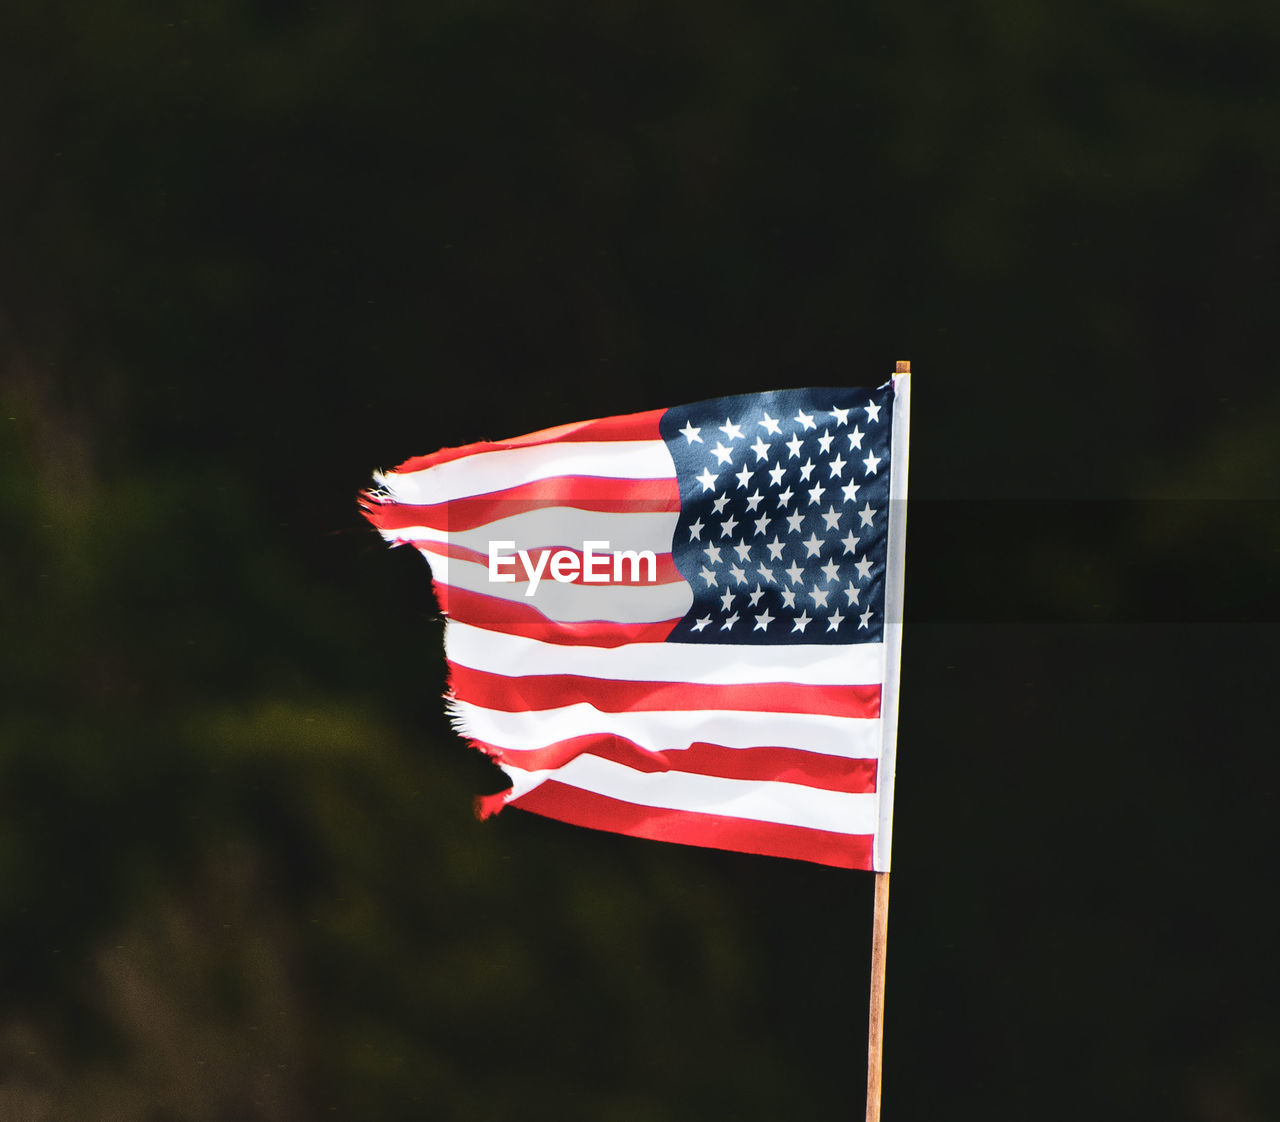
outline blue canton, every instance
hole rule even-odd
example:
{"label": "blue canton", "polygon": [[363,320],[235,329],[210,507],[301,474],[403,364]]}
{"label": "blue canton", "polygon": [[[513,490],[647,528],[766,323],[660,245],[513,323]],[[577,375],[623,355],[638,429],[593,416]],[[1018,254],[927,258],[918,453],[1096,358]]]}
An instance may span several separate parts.
{"label": "blue canton", "polygon": [[889,511],[893,386],[890,382],[876,389],[801,389],[719,398],[667,410],[659,426],[676,466],[682,505],[672,548],[675,565],[694,590],[694,605],[669,636],[672,643],[803,644],[877,642],[882,640]]}

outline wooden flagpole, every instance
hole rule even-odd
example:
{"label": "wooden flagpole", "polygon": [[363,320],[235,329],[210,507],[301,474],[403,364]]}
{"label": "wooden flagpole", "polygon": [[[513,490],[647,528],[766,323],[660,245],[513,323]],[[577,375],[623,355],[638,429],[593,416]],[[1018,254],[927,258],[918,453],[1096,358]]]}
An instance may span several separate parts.
{"label": "wooden flagpole", "polygon": [[[869,1015],[866,1122],[880,1122],[883,1042],[884,1001],[890,873],[886,870],[875,872],[875,895],[872,944],[872,961],[869,1006]],[[910,374],[910,361],[897,361],[895,370],[896,374]]]}
{"label": "wooden flagpole", "polygon": [[889,871],[875,872],[875,894],[869,1015],[866,1122],[880,1122],[885,975],[889,894]]}

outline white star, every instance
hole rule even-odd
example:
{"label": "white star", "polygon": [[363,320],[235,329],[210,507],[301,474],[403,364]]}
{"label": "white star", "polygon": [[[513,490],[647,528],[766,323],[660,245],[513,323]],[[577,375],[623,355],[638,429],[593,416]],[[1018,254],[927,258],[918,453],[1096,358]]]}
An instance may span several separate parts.
{"label": "white star", "polygon": [[794,560],[789,568],[784,570],[790,578],[793,585],[802,584],[803,570]]}
{"label": "white star", "polygon": [[795,606],[795,599],[796,595],[793,589],[782,589],[781,596],[785,607],[793,610]]}
{"label": "white star", "polygon": [[714,570],[704,566],[701,570],[700,574],[709,588],[716,583],[716,574]]}
{"label": "white star", "polygon": [[755,512],[759,504],[763,498],[757,490],[745,499],[749,512]]}
{"label": "white star", "polygon": [[811,474],[815,466],[811,460],[807,460],[804,464],[800,466],[801,477],[803,482],[808,482]]}
{"label": "white star", "polygon": [[864,407],[868,415],[868,421],[878,423],[879,418],[878,414],[881,406],[869,400],[868,405]]}
{"label": "white star", "polygon": [[704,526],[700,519],[689,526],[690,540],[700,540],[702,531]]}
{"label": "white star", "polygon": [[856,427],[855,427],[852,433],[848,434],[848,437],[851,451],[856,449],[861,451],[862,445],[862,438],[864,434]]}
{"label": "white star", "polygon": [[719,564],[721,560],[720,551],[720,547],[713,545],[703,548],[710,562],[714,564]]}
{"label": "white star", "polygon": [[686,426],[679,430],[682,434],[686,436],[687,444],[690,445],[696,441],[701,443],[702,439],[700,436],[700,427],[693,427],[691,421],[687,421]]}
{"label": "white star", "polygon": [[752,473],[750,469],[744,465],[743,469],[734,476],[738,481],[740,487],[745,490]]}
{"label": "white star", "polygon": [[839,566],[833,558],[820,568],[829,583],[836,581],[839,574]]}
{"label": "white star", "polygon": [[770,560],[780,560],[785,544],[780,541],[776,534],[773,542],[766,544],[770,554]]}
{"label": "white star", "polygon": [[732,440],[742,438],[743,434],[739,426],[733,423],[731,420],[727,419],[725,425],[717,427],[724,433],[726,438]]}
{"label": "white star", "polygon": [[837,610],[829,618],[828,627],[828,631],[837,631],[844,618],[841,613]]}
{"label": "white star", "polygon": [[810,595],[815,604],[815,608],[826,608],[826,602],[829,594],[829,590],[819,588],[816,583],[811,591]]}
{"label": "white star", "polygon": [[734,593],[730,591],[726,591],[720,598],[723,610],[727,612],[730,608],[734,597]]}
{"label": "white star", "polygon": [[726,538],[730,536],[737,524],[737,520],[731,515],[721,523],[721,534],[722,538]]}
{"label": "white star", "polygon": [[793,621],[793,633],[798,631],[803,633],[808,624],[813,621],[808,617],[807,612],[804,612]]}
{"label": "white star", "polygon": [[857,512],[861,518],[863,527],[872,527],[874,515],[879,511],[869,507],[869,503],[865,503],[863,509]]}
{"label": "white star", "polygon": [[699,632],[705,628],[711,622],[711,616],[708,615],[696,621],[692,627],[692,631]]}
{"label": "white star", "polygon": [[786,520],[789,526],[789,533],[799,533],[800,529],[805,517],[804,512],[795,512],[786,516]]}
{"label": "white star", "polygon": [[764,594],[764,588],[758,585],[749,595],[750,606],[754,608],[757,606],[760,599]]}
{"label": "white star", "polygon": [[873,614],[872,609],[867,609],[860,617],[859,629],[868,628],[870,620]]}
{"label": "white star", "polygon": [[859,575],[859,579],[869,579],[872,567],[872,562],[865,557],[855,562],[855,567]]}
{"label": "white star", "polygon": [[770,583],[776,583],[776,579],[772,571],[767,568],[765,563],[761,562],[757,570],[761,575],[764,580]]}
{"label": "white star", "polygon": [[829,412],[835,417],[838,424],[847,426],[848,420],[849,409],[844,409],[832,408]]}
{"label": "white star", "polygon": [[732,547],[737,554],[740,561],[748,561],[751,547],[744,542],[738,542]]}
{"label": "white star", "polygon": [[860,589],[854,583],[850,582],[845,591],[850,605],[857,605],[860,594]]}
{"label": "white star", "polygon": [[808,491],[808,505],[820,505],[823,499],[826,489],[821,486],[815,486]]}
{"label": "white star", "polygon": [[817,429],[812,415],[805,414],[802,410],[797,413],[795,421],[802,426],[804,430],[813,429]]}
{"label": "white star", "polygon": [[877,473],[877,467],[882,458],[878,457],[872,452],[862,461],[866,466],[866,472],[868,475]]}
{"label": "white star", "polygon": [[820,549],[823,542],[817,538],[815,533],[811,532],[810,538],[802,543],[806,546],[807,556],[812,557],[816,557],[820,556]]}
{"label": "white star", "polygon": [[759,426],[765,428],[768,433],[772,435],[779,435],[780,432],[777,420],[771,417],[766,411],[763,415],[763,420],[759,422]]}
{"label": "white star", "polygon": [[779,485],[785,472],[784,468],[776,464],[773,468],[766,469],[771,479],[771,486],[776,487]]}
{"label": "white star", "polygon": [[836,511],[833,505],[827,511],[821,515],[826,524],[825,530],[833,530],[838,528],[839,520],[842,514]]}
{"label": "white star", "polygon": [[703,486],[703,490],[714,490],[716,475],[711,473],[708,469],[704,468],[703,472],[699,475],[695,477]]}
{"label": "white star", "polygon": [[853,535],[852,531],[849,531],[843,540],[845,554],[856,555],[856,549],[861,539]]}
{"label": "white star", "polygon": [[714,512],[717,514],[723,513],[725,507],[729,501],[728,495],[720,495],[714,500],[713,505]]}
{"label": "white star", "polygon": [[818,439],[821,453],[825,455],[829,453],[831,443],[834,438],[830,435],[828,430],[824,429],[822,434]]}
{"label": "white star", "polygon": [[739,615],[735,612],[733,615],[729,616],[721,626],[721,630],[730,630],[739,620]]}
{"label": "white star", "polygon": [[829,478],[835,479],[842,475],[846,462],[838,455],[829,462],[830,475]]}
{"label": "white star", "polygon": [[754,630],[766,630],[769,624],[773,621],[774,617],[766,610],[756,617]]}
{"label": "white star", "polygon": [[730,573],[738,584],[742,584],[746,583],[746,574],[744,570],[738,566],[736,565],[730,567]]}
{"label": "white star", "polygon": [[764,514],[755,520],[755,536],[763,536],[767,529],[770,519],[770,515]]}
{"label": "white star", "polygon": [[846,502],[855,502],[857,494],[860,484],[851,481],[850,483],[844,485],[842,489],[844,493]]}
{"label": "white star", "polygon": [[797,435],[793,435],[791,439],[785,443],[790,453],[789,458],[798,458],[800,454],[802,446],[802,442]]}
{"label": "white star", "polygon": [[732,458],[732,450],[724,446],[723,442],[718,441],[716,447],[710,450],[717,459],[719,465],[728,464]]}
{"label": "white star", "polygon": [[778,505],[779,509],[784,509],[794,496],[790,488],[788,488],[778,494]]}
{"label": "white star", "polygon": [[769,450],[769,445],[765,444],[761,439],[757,438],[757,440],[751,447],[757,456],[757,463],[767,458]]}

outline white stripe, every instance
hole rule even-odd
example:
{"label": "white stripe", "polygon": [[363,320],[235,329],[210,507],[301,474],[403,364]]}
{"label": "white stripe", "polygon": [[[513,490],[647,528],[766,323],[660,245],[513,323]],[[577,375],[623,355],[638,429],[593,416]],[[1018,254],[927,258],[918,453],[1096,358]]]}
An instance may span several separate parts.
{"label": "white stripe", "polygon": [[674,463],[663,440],[642,441],[577,442],[554,443],[518,448],[483,451],[415,472],[378,474],[376,478],[396,502],[411,504],[433,504],[471,496],[482,495],[535,480],[570,475],[631,479],[676,478]]}
{"label": "white stripe", "polygon": [[883,675],[884,645],[877,643],[854,645],[766,646],[639,643],[609,648],[585,647],[549,643],[450,621],[445,634],[446,655],[453,662],[479,670],[513,676],[532,674],[571,674],[630,681],[677,681],[711,684],[735,684],[759,682],[791,682],[816,685],[854,685],[879,683]]}
{"label": "white stripe", "polygon": [[672,771],[647,773],[590,755],[582,755],[555,770],[529,771],[502,766],[513,782],[511,800],[529,792],[547,778],[587,791],[642,806],[721,815],[736,818],[824,830],[844,834],[873,834],[876,822],[876,800],[873,794],[839,792],[788,783],[731,779]]}
{"label": "white stripe", "polygon": [[686,581],[656,585],[586,584],[559,583],[545,574],[531,596],[525,596],[527,582],[502,583],[491,581],[487,565],[442,555],[423,549],[437,584],[485,594],[501,600],[534,607],[551,620],[562,622],[605,621],[619,623],[651,623],[678,619],[687,613],[693,602],[692,589]]}
{"label": "white stripe", "polygon": [[582,551],[587,540],[609,542],[607,549],[628,550],[646,549],[659,553],[670,553],[679,516],[678,512],[639,512],[633,513],[597,512],[565,507],[549,507],[501,518],[468,530],[454,531],[418,526],[380,531],[389,541],[440,542],[464,546],[487,555],[490,541],[512,541],[515,550],[554,547],[564,547]]}
{"label": "white stripe", "polygon": [[781,714],[720,710],[603,713],[587,702],[556,708],[514,714],[455,699],[448,706],[456,729],[465,737],[512,749],[537,749],[577,736],[605,733],[623,737],[650,751],[680,750],[700,741],[730,748],[782,747],[853,759],[874,759],[879,755],[881,723],[879,718],[853,718],[811,714]]}

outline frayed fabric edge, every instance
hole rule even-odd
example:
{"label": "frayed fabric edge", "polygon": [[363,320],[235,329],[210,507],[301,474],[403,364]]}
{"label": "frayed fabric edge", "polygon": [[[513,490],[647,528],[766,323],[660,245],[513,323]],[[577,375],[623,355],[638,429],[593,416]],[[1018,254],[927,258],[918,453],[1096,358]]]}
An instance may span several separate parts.
{"label": "frayed fabric edge", "polygon": [[[445,702],[446,716],[452,728],[469,746],[485,755],[501,767],[502,759],[501,750],[482,742],[472,734],[467,717],[460,708],[450,680],[449,686],[443,696]],[[473,809],[477,820],[483,821],[499,813],[514,797],[515,789],[513,785],[506,790],[486,795],[477,795],[473,800]],[[445,623],[446,651],[448,624],[447,618]]]}

